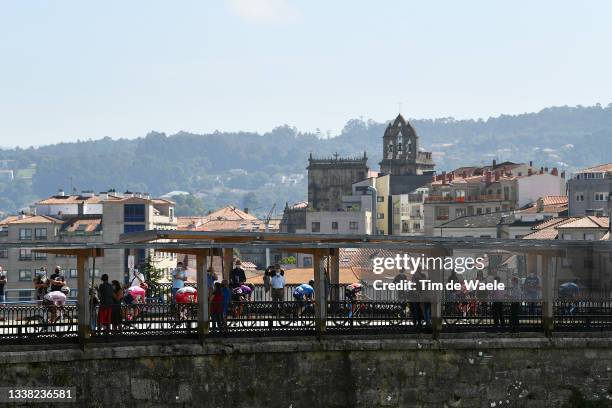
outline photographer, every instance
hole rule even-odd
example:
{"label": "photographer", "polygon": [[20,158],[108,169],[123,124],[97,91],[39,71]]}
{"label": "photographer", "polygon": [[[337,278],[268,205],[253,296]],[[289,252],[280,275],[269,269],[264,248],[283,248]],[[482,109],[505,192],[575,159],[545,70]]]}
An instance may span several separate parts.
{"label": "photographer", "polygon": [[46,271],[45,267],[41,267],[40,270],[36,271],[34,281],[33,279],[34,286],[36,293],[36,301],[42,301],[47,292],[49,285],[48,279],[46,275]]}

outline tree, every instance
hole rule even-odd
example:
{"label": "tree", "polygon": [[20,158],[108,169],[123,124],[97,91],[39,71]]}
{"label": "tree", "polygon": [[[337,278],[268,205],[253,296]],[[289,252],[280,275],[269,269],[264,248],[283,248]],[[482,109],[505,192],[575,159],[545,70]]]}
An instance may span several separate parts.
{"label": "tree", "polygon": [[180,195],[176,195],[171,198],[175,203],[175,214],[178,216],[189,216],[204,215],[206,211],[204,207],[203,201],[199,198],[191,194],[182,194]]}
{"label": "tree", "polygon": [[145,278],[145,281],[152,285],[156,285],[164,278],[164,274],[162,269],[156,266],[156,261],[149,255],[146,259],[145,263],[142,265],[141,270]]}

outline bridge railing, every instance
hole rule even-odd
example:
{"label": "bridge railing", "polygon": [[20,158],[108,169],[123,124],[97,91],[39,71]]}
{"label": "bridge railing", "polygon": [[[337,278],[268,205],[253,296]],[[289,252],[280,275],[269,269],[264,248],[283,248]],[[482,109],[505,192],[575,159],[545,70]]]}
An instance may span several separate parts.
{"label": "bridge railing", "polygon": [[[93,339],[102,341],[119,337],[137,340],[166,337],[198,337],[198,313],[196,304],[181,304],[148,302],[135,305],[117,305],[101,313],[99,307],[91,308],[91,325]],[[378,301],[366,299],[355,301],[341,300],[327,302],[324,317],[325,332],[331,335],[343,333],[411,333],[432,331],[432,304],[414,299],[403,302]],[[277,302],[253,300],[231,302],[221,326],[213,325],[214,317],[210,315],[209,336],[315,335],[315,304],[310,302],[289,301]],[[441,305],[441,332],[530,332],[543,330],[542,302],[522,301],[498,302],[480,299],[465,301],[444,301]],[[69,304],[55,308],[31,302],[0,304],[0,342],[34,343],[39,342],[76,342],[78,329],[77,305]],[[612,330],[612,299],[557,300],[553,304],[555,330],[560,331],[591,331]]]}

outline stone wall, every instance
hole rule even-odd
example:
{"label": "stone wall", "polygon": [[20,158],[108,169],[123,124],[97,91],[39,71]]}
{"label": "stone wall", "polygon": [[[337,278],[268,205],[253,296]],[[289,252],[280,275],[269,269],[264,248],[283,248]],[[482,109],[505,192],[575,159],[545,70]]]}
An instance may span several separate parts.
{"label": "stone wall", "polygon": [[612,338],[582,338],[444,339],[438,342],[424,339],[388,338],[383,339],[369,338],[357,339],[333,338],[320,341],[313,339],[290,339],[211,340],[203,346],[196,344],[135,346],[131,345],[99,346],[84,352],[77,349],[13,351],[5,347],[0,365],[3,386],[76,386],[80,406],[98,407],[117,406],[159,407],[168,406],[233,407],[505,407],[608,407],[612,396]]}

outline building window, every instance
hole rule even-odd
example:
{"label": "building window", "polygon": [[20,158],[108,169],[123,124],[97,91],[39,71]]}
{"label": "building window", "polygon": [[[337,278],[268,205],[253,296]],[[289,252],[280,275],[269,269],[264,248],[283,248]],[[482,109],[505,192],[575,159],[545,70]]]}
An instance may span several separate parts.
{"label": "building window", "polygon": [[401,223],[401,233],[409,233],[410,231],[410,224],[408,221],[404,220],[402,220]]}
{"label": "building window", "polygon": [[377,213],[377,219],[384,219],[384,213]]}
{"label": "building window", "polygon": [[34,252],[34,259],[37,260],[47,260],[47,254],[43,252]]}
{"label": "building window", "polygon": [[604,192],[595,192],[594,195],[594,200],[597,201],[608,201],[608,193]]}
{"label": "building window", "polygon": [[124,204],[124,222],[145,222],[145,204]]}
{"label": "building window", "polygon": [[174,217],[174,208],[170,207],[172,208],[169,208],[169,221],[172,222]]}
{"label": "building window", "polygon": [[350,221],[352,222],[349,222],[349,229],[352,230],[358,230],[359,226],[358,228],[358,222],[354,221]]}
{"label": "building window", "polygon": [[436,207],[436,220],[448,220],[449,218],[449,208],[447,207]]}
{"label": "building window", "polygon": [[377,196],[377,202],[384,202],[384,196]]}
{"label": "building window", "polygon": [[47,228],[35,228],[35,239],[38,240],[47,240]]}
{"label": "building window", "polygon": [[303,260],[303,266],[306,267],[311,267],[312,265],[312,257],[304,257]]}
{"label": "building window", "polygon": [[417,223],[414,223],[414,231],[420,231],[421,227],[419,222],[415,222]]}
{"label": "building window", "polygon": [[476,213],[477,215],[481,215],[482,213],[482,208],[477,208]]}
{"label": "building window", "polygon": [[311,224],[311,228],[312,232],[320,232],[320,222],[312,222]]}
{"label": "building window", "polygon": [[89,277],[91,278],[93,276],[95,277],[99,277],[100,275],[100,271],[97,267],[95,270],[91,268],[89,270]]}
{"label": "building window", "polygon": [[584,233],[584,240],[595,240],[595,234],[590,233],[586,233],[585,235]]}
{"label": "building window", "polygon": [[22,261],[27,261],[32,260],[32,254],[31,249],[20,249],[19,252],[19,260]]}
{"label": "building window", "polygon": [[77,269],[70,269],[69,272],[69,278],[77,278]]}
{"label": "building window", "polygon": [[8,258],[8,249],[0,249],[0,258]]}
{"label": "building window", "polygon": [[456,209],[455,210],[455,218],[463,217],[467,215],[467,209],[465,208],[458,208]]}
{"label": "building window", "polygon": [[23,269],[19,270],[19,281],[31,281],[32,279],[32,274],[31,270],[27,269]]}
{"label": "building window", "polygon": [[584,195],[579,193],[577,194],[576,195],[576,201],[581,202],[579,201],[584,201]]}
{"label": "building window", "polygon": [[19,239],[22,240],[32,240],[32,229],[30,228],[20,228],[19,231]]}
{"label": "building window", "polygon": [[332,221],[331,226],[332,230],[338,230],[338,222]]}
{"label": "building window", "polygon": [[491,208],[487,207],[486,210],[486,214],[492,213],[491,212]]}
{"label": "building window", "polygon": [[570,240],[572,239],[572,235],[568,233],[563,233],[561,236],[562,240]]}
{"label": "building window", "polygon": [[69,296],[71,298],[76,298],[78,294],[78,293],[77,289],[70,289]]}

